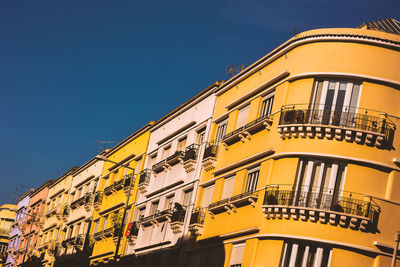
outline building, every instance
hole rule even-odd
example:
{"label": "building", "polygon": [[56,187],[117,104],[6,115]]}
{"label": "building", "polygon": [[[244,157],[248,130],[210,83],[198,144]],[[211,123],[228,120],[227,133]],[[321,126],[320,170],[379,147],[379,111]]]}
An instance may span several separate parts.
{"label": "building", "polygon": [[385,28],[377,30],[361,29],[317,29],[298,34],[226,82],[218,88],[210,143],[203,158],[203,173],[200,184],[200,190],[190,227],[198,243],[187,250],[186,266],[332,266],[389,266],[393,249],[395,232],[400,229],[400,200],[400,162],[398,130],[400,126],[400,35],[386,32]]}
{"label": "building", "polygon": [[54,266],[56,246],[58,240],[64,240],[64,238],[68,233],[65,232],[66,229],[63,217],[68,211],[68,203],[70,196],[72,181],[72,175],[77,169],[77,167],[73,167],[62,175],[52,183],[49,186],[49,187],[44,214],[39,222],[40,228],[39,237],[36,243],[36,250],[40,253],[43,266]]}
{"label": "building", "polygon": [[7,256],[7,249],[8,247],[11,227],[15,219],[16,213],[17,205],[8,204],[4,204],[0,206],[0,266],[4,266],[2,265],[6,262]]}
{"label": "building", "polygon": [[183,248],[189,236],[188,226],[196,195],[201,171],[201,160],[212,120],[212,114],[215,102],[214,90],[219,86],[220,82],[216,82],[191,99],[156,122],[150,130],[151,134],[147,154],[145,169],[142,173],[139,183],[139,195],[136,203],[134,220],[133,225],[137,226],[130,233],[136,241],[128,245],[127,254],[132,256],[128,258],[138,266],[177,266],[183,257]]}
{"label": "building", "polygon": [[40,229],[41,224],[44,213],[46,203],[49,187],[49,186],[55,181],[51,180],[46,182],[41,186],[34,190],[30,195],[29,204],[27,209],[27,213],[25,217],[22,222],[21,230],[22,234],[16,260],[15,259],[16,266],[41,266],[41,259],[40,254],[36,246],[38,240]]}
{"label": "building", "polygon": [[119,260],[125,255],[126,242],[133,242],[133,239],[127,238],[125,234],[130,226],[128,223],[132,220],[134,206],[136,199],[140,173],[142,172],[150,136],[149,128],[155,123],[150,122],[114,147],[100,156],[106,161],[104,164],[99,185],[94,197],[94,209],[92,225],[90,232],[92,236],[93,248],[90,260],[90,265],[97,265]]}
{"label": "building", "polygon": [[27,211],[31,193],[35,190],[31,189],[20,196],[17,200],[17,207],[15,219],[11,227],[10,234],[9,243],[7,252],[8,252],[6,263],[5,262],[4,266],[16,267],[15,259],[18,257],[18,252],[22,236],[22,226],[26,218]]}
{"label": "building", "polygon": [[55,256],[55,266],[88,266],[91,252],[89,233],[92,220],[93,210],[93,203],[95,194],[102,171],[104,162],[93,158],[72,173],[72,183],[70,191],[68,205],[62,207],[63,212],[61,216],[64,223],[62,231],[62,237],[57,238],[54,256]]}

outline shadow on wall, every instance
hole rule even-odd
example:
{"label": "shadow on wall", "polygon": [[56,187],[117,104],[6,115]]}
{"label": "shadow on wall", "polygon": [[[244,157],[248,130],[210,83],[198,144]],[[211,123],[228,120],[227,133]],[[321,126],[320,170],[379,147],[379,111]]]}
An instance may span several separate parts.
{"label": "shadow on wall", "polygon": [[145,267],[200,267],[204,266],[209,267],[224,267],[225,253],[222,241],[214,239],[210,241],[197,243],[194,239],[183,241],[182,239],[177,241],[177,245],[169,248],[161,249],[152,252],[135,255],[128,255],[124,257],[118,262],[113,262],[105,264],[98,264],[99,267],[107,266],[108,267],[114,266]]}

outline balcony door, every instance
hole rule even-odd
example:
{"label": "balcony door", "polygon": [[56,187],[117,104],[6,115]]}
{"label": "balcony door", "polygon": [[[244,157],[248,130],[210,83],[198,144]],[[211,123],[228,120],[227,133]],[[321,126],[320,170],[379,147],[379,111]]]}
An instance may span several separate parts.
{"label": "balcony door", "polygon": [[343,163],[331,161],[307,160],[300,160],[298,174],[294,189],[294,204],[296,205],[313,208],[324,209],[331,209],[340,199],[343,188],[346,165]]}
{"label": "balcony door", "polygon": [[347,123],[352,123],[352,119],[356,113],[357,109],[360,91],[360,84],[358,84],[346,81],[318,81],[316,84],[312,106],[312,117],[313,123],[317,123],[329,125],[335,125],[337,126],[345,124],[344,126],[351,126]]}

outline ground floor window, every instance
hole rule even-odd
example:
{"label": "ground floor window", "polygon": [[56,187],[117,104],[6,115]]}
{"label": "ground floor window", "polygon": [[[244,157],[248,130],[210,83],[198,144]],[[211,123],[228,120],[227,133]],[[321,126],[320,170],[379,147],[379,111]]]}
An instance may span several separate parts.
{"label": "ground floor window", "polygon": [[332,252],[332,248],[322,246],[317,244],[304,243],[300,242],[285,242],[283,246],[281,261],[280,267],[328,267],[330,264],[330,260]]}

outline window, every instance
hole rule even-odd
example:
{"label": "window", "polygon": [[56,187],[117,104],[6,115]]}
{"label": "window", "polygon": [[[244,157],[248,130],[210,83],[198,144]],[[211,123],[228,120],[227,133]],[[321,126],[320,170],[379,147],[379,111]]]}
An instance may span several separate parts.
{"label": "window", "polygon": [[261,107],[260,113],[260,117],[267,117],[272,113],[272,109],[274,98],[274,96],[275,92],[272,93],[264,97],[263,100]]}
{"label": "window", "polygon": [[326,247],[319,247],[316,245],[311,244],[297,243],[285,242],[283,248],[280,267],[293,267],[297,266],[308,267],[329,267],[330,261],[332,250]]}
{"label": "window", "polygon": [[164,210],[166,210],[172,208],[172,206],[174,195],[170,195],[165,198],[164,206]]}
{"label": "window", "polygon": [[234,188],[235,176],[227,178],[226,178],[224,182],[224,186],[221,199],[225,199],[230,197],[232,196],[233,188]]}
{"label": "window", "polygon": [[221,140],[224,136],[226,132],[227,121],[224,121],[218,124],[216,139],[217,142]]}
{"label": "window", "polygon": [[205,140],[205,130],[207,129],[203,128],[197,132],[197,136],[196,140],[197,144],[202,144]]}
{"label": "window", "polygon": [[310,204],[315,208],[321,208],[325,209],[336,203],[340,196],[344,183],[344,177],[346,169],[346,164],[338,162],[302,159],[299,163],[298,175],[295,184],[295,195],[294,199],[297,203],[295,204],[304,204],[297,201],[304,201],[308,199],[320,200]]}
{"label": "window", "polygon": [[349,115],[356,113],[357,109],[360,92],[361,84],[344,81],[318,81],[315,87],[312,106],[312,117],[315,123],[329,124],[336,125],[340,125],[344,123],[344,120],[347,120]]}
{"label": "window", "polygon": [[105,230],[107,226],[108,219],[108,215],[106,215],[103,220],[103,225],[102,230]]}
{"label": "window", "polygon": [[213,193],[214,185],[210,185],[210,186],[204,188],[203,192],[202,207],[208,207],[210,203],[211,205],[212,197]]}
{"label": "window", "polygon": [[247,106],[239,110],[239,112],[236,125],[236,129],[240,128],[246,125],[247,120],[249,112],[249,105],[247,105]]}
{"label": "window", "polygon": [[242,263],[245,247],[245,243],[239,243],[241,244],[237,244],[233,245],[229,267],[240,267]]}
{"label": "window", "polygon": [[76,236],[80,234],[81,223],[79,223],[76,225],[75,232],[75,236]]}
{"label": "window", "polygon": [[142,160],[142,156],[140,159],[136,160],[135,174],[138,174],[140,172]]}
{"label": "window", "polygon": [[99,224],[99,220],[96,220],[95,222],[94,229],[93,233],[97,233]]}
{"label": "window", "polygon": [[257,186],[259,174],[259,168],[257,168],[255,169],[249,170],[245,191],[246,192],[250,192],[255,191]]}
{"label": "window", "polygon": [[144,217],[146,207],[142,207],[138,209],[137,217],[137,221],[138,220]]}
{"label": "window", "polygon": [[171,145],[169,145],[163,149],[162,158],[162,159],[166,159],[170,154]]}
{"label": "window", "polygon": [[152,202],[151,205],[150,210],[150,214],[148,215],[152,215],[156,213],[157,212],[158,204],[159,206],[159,201],[154,201],[156,202]]}
{"label": "window", "polygon": [[152,168],[152,167],[156,162],[155,163],[157,156],[157,154],[152,154],[154,155],[151,155],[148,161],[148,168]]}
{"label": "window", "polygon": [[177,151],[185,151],[186,145],[187,137],[183,137],[185,138],[180,138],[182,139],[178,140]]}
{"label": "window", "polygon": [[182,204],[185,206],[189,206],[190,205],[192,200],[193,188],[191,188],[185,191],[184,192],[183,200]]}

